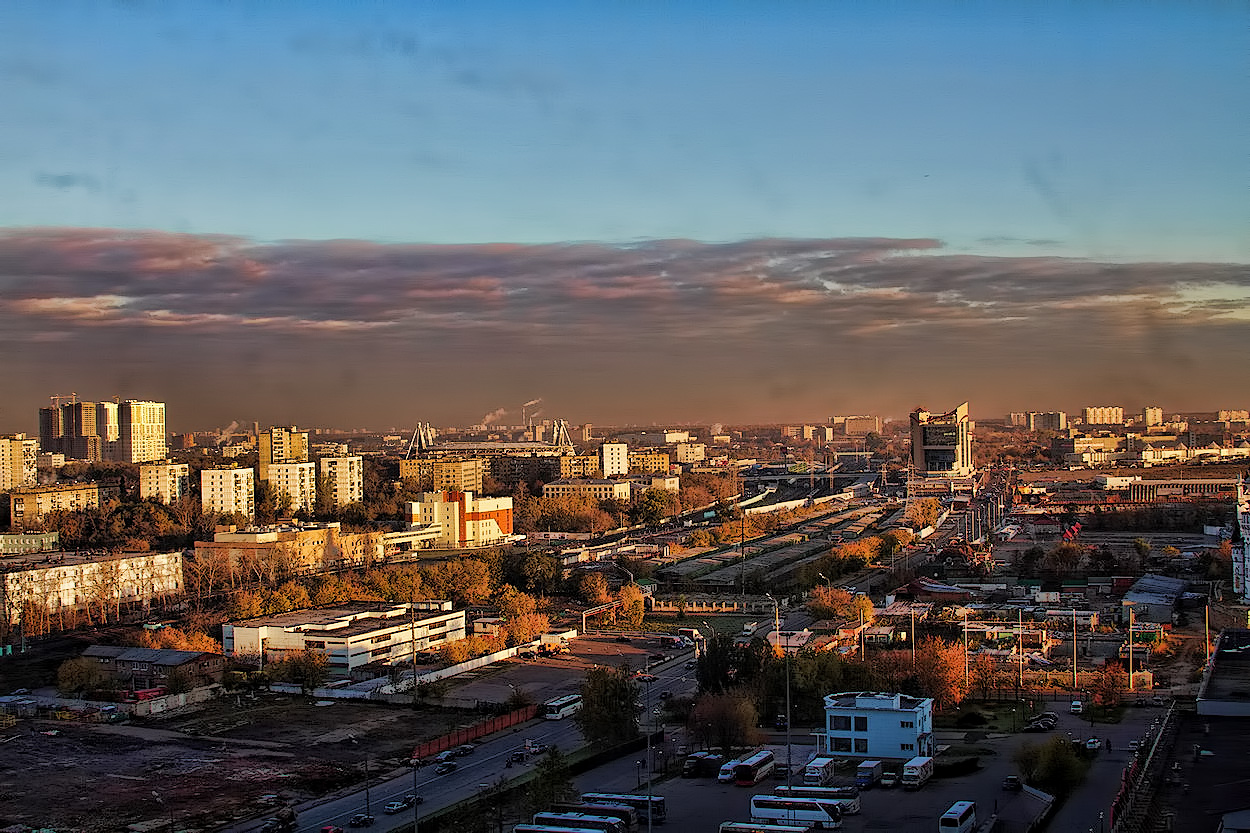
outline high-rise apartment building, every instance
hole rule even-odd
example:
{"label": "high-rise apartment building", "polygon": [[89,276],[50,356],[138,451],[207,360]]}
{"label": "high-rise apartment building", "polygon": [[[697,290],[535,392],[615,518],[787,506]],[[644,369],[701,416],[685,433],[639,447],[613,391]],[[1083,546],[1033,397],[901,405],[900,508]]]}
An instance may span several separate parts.
{"label": "high-rise apartment building", "polygon": [[482,477],[487,473],[489,461],[484,458],[457,458],[452,457],[439,459],[412,459],[400,461],[399,468],[400,478],[416,480],[424,483],[435,491],[459,491],[480,493],[482,489]]}
{"label": "high-rise apartment building", "polygon": [[599,453],[600,461],[600,470],[605,478],[629,474],[629,447],[627,443],[612,442],[614,443],[603,443],[600,447]]}
{"label": "high-rise apartment building", "polygon": [[190,465],[165,461],[158,463],[143,464],[139,468],[139,494],[141,499],[152,499],[162,503],[169,504],[176,502],[188,493]]}
{"label": "high-rise apartment building", "polygon": [[268,468],[268,481],[277,494],[289,495],[291,512],[314,509],[317,494],[316,487],[316,464],[309,462],[302,463],[271,463]]}
{"label": "high-rise apartment building", "polygon": [[1164,424],[1164,415],[1161,407],[1152,406],[1148,406],[1143,409],[1142,416],[1143,425],[1147,427],[1160,426]]}
{"label": "high-rise apartment building", "polygon": [[254,470],[250,468],[229,468],[225,469],[205,469],[201,471],[201,498],[203,511],[224,514],[241,514],[250,519],[255,518],[255,483]]}
{"label": "high-rise apartment building", "polygon": [[[117,407],[117,419],[118,435],[115,443],[108,444],[114,449],[113,455],[106,455],[107,459],[133,463],[164,460],[168,453],[165,429],[165,404],[160,402],[133,400],[124,400]],[[107,408],[101,412],[107,414]]]}
{"label": "high-rise apartment building", "polygon": [[1090,406],[1084,408],[1082,414],[1083,422],[1088,425],[1124,425],[1124,409],[1119,406]]}
{"label": "high-rise apartment building", "polygon": [[300,463],[308,461],[309,441],[309,432],[299,430],[295,425],[290,426],[275,426],[258,434],[259,468],[258,476],[260,480],[269,480],[269,465],[277,463]]}
{"label": "high-rise apartment building", "polygon": [[338,507],[353,503],[360,503],[363,499],[363,461],[361,456],[338,456],[334,457],[323,457],[319,460],[320,474],[328,487],[333,504]]}
{"label": "high-rise apartment building", "polygon": [[12,489],[37,485],[37,461],[39,450],[39,441],[32,437],[28,437],[24,434],[0,435],[0,492],[6,492]]}
{"label": "high-rise apartment building", "polygon": [[944,414],[933,414],[921,408],[910,414],[910,431],[912,447],[912,465],[918,474],[954,477],[966,477],[974,472],[972,449],[972,430],[973,424],[968,415],[969,405],[965,402],[952,411]]}

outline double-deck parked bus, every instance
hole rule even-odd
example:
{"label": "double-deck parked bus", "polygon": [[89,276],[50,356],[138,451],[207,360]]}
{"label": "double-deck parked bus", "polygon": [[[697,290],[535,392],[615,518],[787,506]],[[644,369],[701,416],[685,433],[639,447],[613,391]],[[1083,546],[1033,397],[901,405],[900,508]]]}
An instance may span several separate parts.
{"label": "double-deck parked bus", "polygon": [[762,779],[772,773],[776,765],[774,753],[766,749],[753,754],[739,763],[734,770],[734,782],[739,786],[754,786]]}
{"label": "double-deck parked bus", "polygon": [[804,826],[785,825],[753,822],[723,822],[719,829],[719,833],[807,833],[808,828]]}
{"label": "double-deck parked bus", "polygon": [[584,793],[581,797],[582,802],[588,804],[623,804],[634,808],[638,813],[641,822],[650,819],[652,823],[663,823],[667,817],[665,797],[656,795],[651,796],[627,793],[623,794],[603,793]]}
{"label": "double-deck parked bus", "polygon": [[577,712],[582,706],[582,697],[577,694],[572,694],[556,698],[545,703],[541,710],[544,717],[550,720],[557,720],[566,718]]}
{"label": "double-deck parked bus", "polygon": [[751,800],[751,815],[753,821],[799,825],[817,829],[841,829],[843,814],[840,806],[836,801],[811,798],[786,797],[771,795],[754,795]]}
{"label": "double-deck parked bus", "polygon": [[853,786],[839,787],[778,786],[774,790],[775,795],[786,797],[807,798],[818,798],[837,802],[841,808],[844,815],[853,815],[861,813],[861,807],[858,788]]}
{"label": "double-deck parked bus", "polygon": [[539,812],[532,817],[532,824],[554,826],[593,831],[600,833],[626,833],[626,826],[624,822],[617,818],[580,812]]}

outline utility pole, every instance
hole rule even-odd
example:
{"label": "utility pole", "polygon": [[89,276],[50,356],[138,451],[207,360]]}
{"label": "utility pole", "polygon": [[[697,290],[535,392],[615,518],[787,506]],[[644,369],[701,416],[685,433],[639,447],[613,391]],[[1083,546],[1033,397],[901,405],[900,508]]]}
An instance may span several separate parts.
{"label": "utility pole", "polygon": [[1077,663],[1077,613],[1074,607],[1072,613],[1073,639],[1073,687],[1074,693],[1079,689]]}
{"label": "utility pole", "polygon": [[1133,626],[1134,622],[1133,607],[1134,602],[1130,601],[1126,601],[1122,603],[1129,607],[1128,642],[1128,663],[1129,685],[1130,691],[1134,691],[1133,666]]}

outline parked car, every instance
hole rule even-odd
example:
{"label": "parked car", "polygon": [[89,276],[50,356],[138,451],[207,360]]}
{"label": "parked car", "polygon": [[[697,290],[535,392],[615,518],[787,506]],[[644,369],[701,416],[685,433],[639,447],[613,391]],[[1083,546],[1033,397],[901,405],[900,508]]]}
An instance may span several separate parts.
{"label": "parked car", "polygon": [[1077,715],[1083,714],[1084,710],[1083,702],[1079,700],[1073,700],[1070,705],[1070,713]]}
{"label": "parked car", "polygon": [[662,690],[658,695],[661,700],[665,700],[669,699],[673,696],[671,691],[667,690]]}
{"label": "parked car", "polygon": [[457,756],[460,757],[466,756],[473,753],[477,747],[473,744],[463,744],[455,750]]}
{"label": "parked car", "polygon": [[657,681],[657,677],[648,673],[640,672],[635,675],[636,680],[646,683],[651,683]]}
{"label": "parked car", "polygon": [[879,786],[887,789],[897,787],[899,783],[899,777],[897,773],[891,772],[884,772],[881,776],[878,782]]}
{"label": "parked car", "polygon": [[365,827],[373,825],[375,819],[373,816],[363,813],[357,813],[350,818],[349,822],[349,826],[354,828]]}
{"label": "parked car", "polygon": [[1020,791],[1023,787],[1023,783],[1020,777],[1015,775],[1010,775],[1005,777],[1002,783],[1003,789],[1009,791]]}
{"label": "parked car", "polygon": [[1101,748],[1102,743],[1100,739],[1096,738],[1088,738],[1085,743],[1085,749],[1092,751],[1096,751]]}
{"label": "parked car", "polygon": [[458,767],[457,763],[450,761],[446,761],[439,764],[435,769],[435,774],[440,775],[447,774],[456,770]]}
{"label": "parked car", "polygon": [[326,825],[321,828],[321,833],[344,833],[343,828],[338,826],[330,825]]}
{"label": "parked car", "polygon": [[524,763],[526,760],[526,752],[519,750],[513,752],[509,755],[508,760],[511,763]]}

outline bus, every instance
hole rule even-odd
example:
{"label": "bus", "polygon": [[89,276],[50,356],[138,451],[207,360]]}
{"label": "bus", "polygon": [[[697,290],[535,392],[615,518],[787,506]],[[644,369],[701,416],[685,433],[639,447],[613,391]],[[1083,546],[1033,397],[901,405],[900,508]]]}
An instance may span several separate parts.
{"label": "bus", "polygon": [[585,829],[552,826],[544,824],[540,825],[529,823],[523,823],[513,826],[513,833],[585,833]]}
{"label": "bus", "polygon": [[540,812],[533,816],[532,823],[536,825],[546,825],[594,831],[601,833],[626,833],[626,824],[618,818],[591,814],[583,812]]}
{"label": "bus", "polygon": [[772,773],[776,765],[774,753],[768,750],[760,750],[742,761],[734,768],[734,782],[739,786],[754,786],[762,779]]}
{"label": "bus", "polygon": [[861,806],[858,788],[853,786],[839,787],[822,786],[818,787],[798,786],[779,786],[774,789],[774,795],[786,797],[817,798],[829,800],[837,802],[841,808],[844,815],[855,815],[861,812]]}
{"label": "bus", "polygon": [[940,818],[938,827],[939,833],[970,833],[977,825],[977,813],[975,801],[957,801]]}
{"label": "bus", "polygon": [[576,713],[582,706],[582,697],[578,694],[572,694],[556,698],[545,703],[542,708],[542,714],[546,719],[555,720],[563,719]]}
{"label": "bus", "polygon": [[667,817],[665,797],[656,795],[652,795],[601,793],[584,793],[581,797],[582,802],[588,804],[622,804],[632,807],[638,812],[640,820],[649,820],[653,823],[663,823]]}
{"label": "bus", "polygon": [[843,814],[840,806],[836,801],[811,798],[786,797],[771,795],[754,795],[751,800],[751,815],[753,821],[796,824],[815,829],[841,829]]}
{"label": "bus", "polygon": [[807,833],[808,828],[801,826],[785,825],[751,822],[723,822],[719,829],[719,833]]}
{"label": "bus", "polygon": [[551,812],[582,813],[620,819],[625,825],[627,830],[632,830],[638,827],[638,812],[634,807],[617,803],[585,803],[557,802],[552,805]]}

